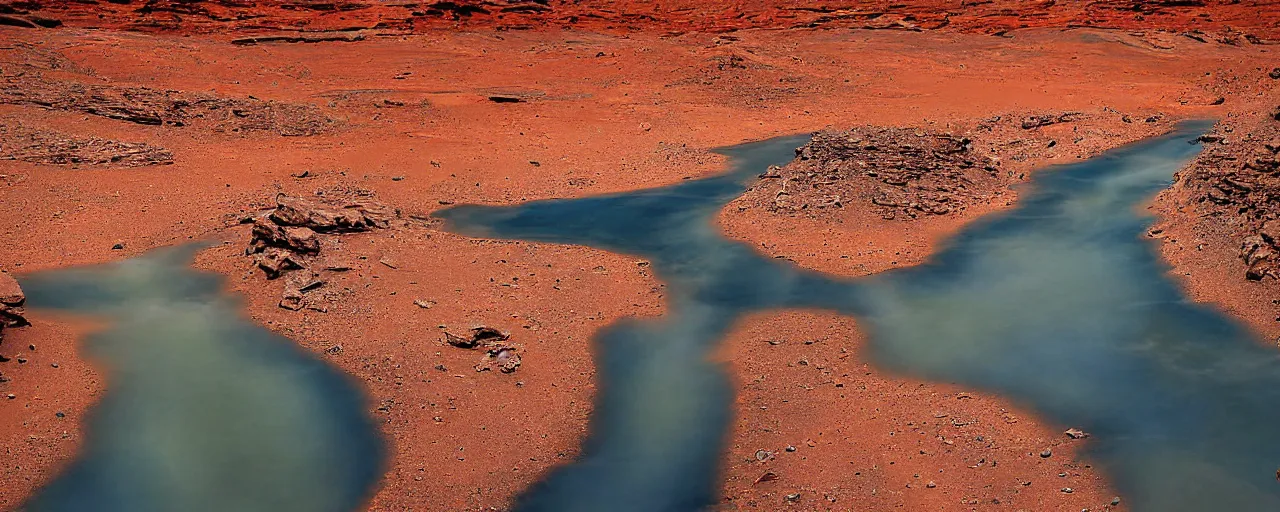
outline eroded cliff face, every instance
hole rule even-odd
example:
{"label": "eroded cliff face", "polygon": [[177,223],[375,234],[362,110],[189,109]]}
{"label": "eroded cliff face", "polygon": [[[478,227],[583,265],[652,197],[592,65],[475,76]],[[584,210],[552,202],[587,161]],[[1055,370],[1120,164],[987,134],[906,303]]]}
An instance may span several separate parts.
{"label": "eroded cliff face", "polygon": [[405,1],[352,0],[339,2],[310,0],[257,2],[234,0],[110,0],[79,2],[36,1],[12,1],[0,4],[0,23],[36,28],[62,25],[148,31],[210,32],[273,30],[308,31],[345,31],[365,29],[408,31],[445,27],[517,29],[558,27],[594,30],[726,31],[750,28],[805,28],[822,26],[877,29],[920,30],[943,29],[968,33],[1001,34],[1020,28],[1053,27],[1090,27],[1177,32],[1194,39],[1259,44],[1280,37],[1280,16],[1266,14],[1269,0],[1000,0],[923,0],[854,2],[823,0],[798,5],[784,0],[738,2],[727,0],[503,0]]}
{"label": "eroded cliff face", "polygon": [[1243,270],[1237,274],[1251,280],[1271,280],[1280,277],[1280,105],[1264,113],[1249,112],[1231,116],[1219,123],[1213,132],[1202,137],[1207,150],[1181,173],[1173,191],[1183,208],[1194,212],[1197,218],[1210,218],[1224,230],[1222,244],[1238,243]]}

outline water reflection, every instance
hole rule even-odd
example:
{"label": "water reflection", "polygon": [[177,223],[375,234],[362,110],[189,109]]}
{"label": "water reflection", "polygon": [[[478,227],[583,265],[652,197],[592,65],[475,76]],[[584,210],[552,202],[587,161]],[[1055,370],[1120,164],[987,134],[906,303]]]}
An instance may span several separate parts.
{"label": "water reflection", "polygon": [[109,327],[88,337],[83,350],[106,373],[107,393],[88,415],[86,440],[73,465],[24,505],[31,512],[107,512],[348,511],[359,507],[381,472],[382,443],[366,413],[364,400],[352,382],[285,339],[239,318],[238,305],[221,294],[220,278],[192,270],[188,264],[197,246],[161,250],[125,262],[35,274],[21,280],[31,308],[59,309],[99,316]]}
{"label": "water reflection", "polygon": [[805,138],[790,137],[726,148],[735,169],[726,175],[659,189],[570,200],[539,201],[511,207],[460,206],[441,213],[453,229],[469,235],[577,244],[645,257],[670,288],[671,314],[657,321],[623,320],[596,336],[601,383],[590,434],[578,462],[559,468],[520,498],[521,511],[693,511],[715,502],[719,460],[728,430],[732,397],[723,369],[707,358],[738,316],[754,310],[791,307],[821,307],[857,316],[870,336],[871,357],[880,365],[926,378],[959,382],[1010,397],[1057,422],[1093,431],[1093,452],[1137,511],[1280,510],[1280,486],[1273,477],[1280,462],[1280,443],[1272,435],[1280,421],[1280,357],[1217,312],[1187,302],[1165,275],[1166,270],[1140,235],[1148,220],[1136,214],[1137,205],[1170,182],[1172,174],[1200,150],[1188,141],[1209,127],[1207,123],[1186,123],[1174,133],[1120,149],[1082,163],[1040,173],[1015,210],[983,220],[960,233],[927,265],[856,280],[836,279],[758,256],[748,246],[722,238],[711,222],[718,209],[745,189],[745,181],[771,164],[785,163]]}

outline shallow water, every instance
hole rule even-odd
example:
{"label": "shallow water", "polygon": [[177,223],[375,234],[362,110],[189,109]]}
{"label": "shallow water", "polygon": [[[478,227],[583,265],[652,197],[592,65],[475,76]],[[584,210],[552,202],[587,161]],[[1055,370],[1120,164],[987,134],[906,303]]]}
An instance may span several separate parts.
{"label": "shallow water", "polygon": [[669,284],[670,315],[659,320],[622,320],[596,335],[601,384],[589,435],[579,461],[557,469],[518,500],[520,511],[693,511],[715,502],[719,485],[718,468],[729,424],[732,393],[722,366],[709,361],[709,355],[739,316],[758,309],[816,307],[855,315],[869,335],[870,356],[880,366],[929,379],[957,382],[1006,396],[1054,421],[1091,431],[1091,456],[1103,466],[1135,511],[1280,510],[1280,486],[1274,475],[1280,459],[1280,365],[1280,352],[1265,347],[1223,314],[1186,301],[1141,233],[1150,220],[1137,214],[1140,204],[1169,183],[1173,174],[1200,150],[1192,141],[1208,123],[1186,123],[1174,133],[1116,150],[1082,163],[1040,172],[1015,209],[966,227],[927,265],[851,280],[825,276],[757,255],[747,245],[725,239],[712,224],[715,213],[769,165],[786,163],[805,137],[787,137],[722,149],[733,161],[730,174],[658,189],[580,199],[542,201],[507,207],[460,206],[440,213],[453,230],[469,235],[585,245],[648,258],[657,276]]}
{"label": "shallow water", "polygon": [[93,315],[106,321],[106,330],[89,335],[82,350],[105,372],[108,391],[88,415],[83,448],[70,467],[23,506],[29,512],[279,512],[341,512],[358,508],[382,472],[383,447],[357,387],[349,379],[284,338],[241,319],[238,305],[222,293],[220,277],[191,270],[189,263],[197,246],[161,250],[124,262],[34,274],[20,280],[32,309],[57,309]]}

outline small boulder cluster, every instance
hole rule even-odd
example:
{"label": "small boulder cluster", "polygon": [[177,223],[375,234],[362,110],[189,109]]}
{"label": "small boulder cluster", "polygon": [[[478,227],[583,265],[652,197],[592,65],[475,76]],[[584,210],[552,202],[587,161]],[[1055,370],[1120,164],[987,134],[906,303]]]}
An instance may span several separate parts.
{"label": "small boulder cluster", "polygon": [[283,195],[276,197],[277,207],[270,212],[252,219],[252,238],[245,254],[252,256],[258,268],[263,270],[268,279],[275,279],[287,274],[284,296],[279,306],[296,311],[303,307],[303,294],[324,284],[314,267],[323,246],[321,236],[359,232],[388,228],[391,221],[399,216],[399,212],[388,206],[372,201],[348,201],[343,204]]}
{"label": "small boulder cluster", "polygon": [[481,326],[471,329],[470,334],[466,336],[455,335],[448,332],[444,333],[446,343],[452,346],[465,349],[482,349],[486,353],[475,367],[476,372],[488,371],[496,368],[503,373],[512,373],[519,369],[522,361],[517,353],[517,348],[508,343],[509,335],[493,328]]}

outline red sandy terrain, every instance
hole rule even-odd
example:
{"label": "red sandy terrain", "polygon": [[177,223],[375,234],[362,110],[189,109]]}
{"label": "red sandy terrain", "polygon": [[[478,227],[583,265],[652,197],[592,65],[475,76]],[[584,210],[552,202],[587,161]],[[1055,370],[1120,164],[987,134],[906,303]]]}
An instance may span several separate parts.
{"label": "red sandy terrain", "polygon": [[[766,2],[749,9],[730,3],[695,4],[485,3],[465,16],[469,3],[403,5],[201,2],[17,3],[0,9],[12,22],[60,20],[59,29],[1,27],[0,140],[0,270],[14,274],[112,260],[197,238],[227,241],[201,254],[197,266],[227,275],[230,289],[245,296],[247,316],[309,348],[363,382],[395,452],[370,510],[499,510],[549,468],[573,459],[584,432],[595,388],[589,338],[597,328],[625,316],[662,314],[664,289],[637,259],[579,247],[470,239],[441,231],[426,215],[451,203],[499,204],[652,187],[723,171],[724,160],[707,149],[782,134],[866,125],[961,133],[985,118],[1079,111],[1094,119],[1079,141],[1071,123],[1008,131],[986,141],[994,154],[1013,154],[1013,140],[1058,142],[1005,163],[1010,183],[1049,163],[1068,161],[1147,135],[1172,119],[1256,110],[1271,82],[1277,22],[1258,2],[1063,2],[792,8]],[[726,510],[956,509],[1101,510],[1114,495],[1098,472],[1073,456],[1079,444],[1009,403],[956,388],[881,375],[858,360],[860,337],[852,320],[789,311],[752,317],[728,338],[722,354],[739,379],[738,416],[725,460]],[[28,361],[0,363],[0,433],[0,508],[11,509],[74,455],[80,417],[106,386],[76,354],[83,325],[29,309],[32,326],[7,330],[0,354]],[[947,214],[885,219],[884,206],[851,200],[840,214],[778,211],[763,185],[727,207],[721,220],[727,233],[802,265],[849,276],[921,262],[936,241],[983,213],[1007,206],[1015,196],[1009,191]],[[390,227],[331,238],[321,253],[351,270],[325,271],[299,311],[280,308],[284,279],[268,281],[244,251],[252,234],[240,219],[269,209],[278,193],[375,200],[401,211]],[[474,370],[482,354],[446,345],[443,335],[479,325],[507,330],[523,361],[515,373]],[[1228,289],[1243,281],[1238,239],[1208,238],[1205,244],[1229,244],[1218,259],[1195,259],[1195,266],[1229,262],[1241,271],[1220,277],[1172,256],[1177,271],[1191,272],[1195,296],[1231,304]],[[817,26],[942,30],[748,30],[716,35],[706,31]],[[1127,30],[1060,29],[1069,25],[1117,27]],[[778,479],[754,484],[768,470]]]}
{"label": "red sandy terrain", "polygon": [[857,357],[863,340],[852,320],[827,313],[783,312],[752,317],[730,336],[721,352],[739,378],[738,419],[728,456],[723,510],[853,510],[922,510],[945,509],[984,510],[1120,510],[1098,472],[1074,455],[1088,440],[1075,440],[1060,432],[1052,432],[1006,402],[956,388],[881,375]]}

